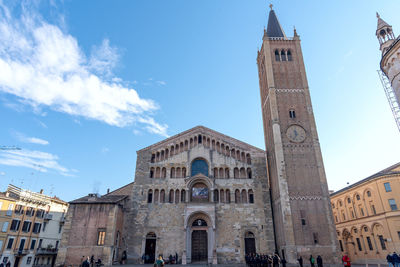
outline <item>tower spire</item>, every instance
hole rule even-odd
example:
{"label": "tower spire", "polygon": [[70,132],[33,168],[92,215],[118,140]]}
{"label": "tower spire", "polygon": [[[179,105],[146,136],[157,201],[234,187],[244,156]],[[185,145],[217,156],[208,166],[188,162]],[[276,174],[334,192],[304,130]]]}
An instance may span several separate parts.
{"label": "tower spire", "polygon": [[271,9],[269,13],[268,24],[267,29],[267,33],[268,37],[281,37],[286,38],[286,36],[283,30],[273,9],[273,5],[271,4],[269,5]]}

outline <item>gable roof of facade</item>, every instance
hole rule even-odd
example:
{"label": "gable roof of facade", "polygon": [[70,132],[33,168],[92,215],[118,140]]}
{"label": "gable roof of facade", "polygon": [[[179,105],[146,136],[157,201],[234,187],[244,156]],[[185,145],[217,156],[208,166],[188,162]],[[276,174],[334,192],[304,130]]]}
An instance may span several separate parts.
{"label": "gable roof of facade", "polygon": [[168,146],[177,141],[181,141],[185,138],[189,138],[194,136],[196,134],[203,134],[215,137],[218,141],[222,141],[233,146],[232,148],[237,147],[246,150],[261,153],[265,153],[265,151],[261,149],[241,141],[208,128],[203,126],[197,126],[190,129],[175,135],[166,139],[144,148],[137,151],[138,152],[149,150],[155,150],[164,148]]}
{"label": "gable roof of facade", "polygon": [[372,175],[355,183],[337,191],[330,194],[330,196],[334,196],[350,189],[367,182],[376,178],[385,176],[390,175],[399,175],[400,173],[400,162],[396,164],[391,166]]}
{"label": "gable roof of facade", "polygon": [[127,195],[110,195],[98,196],[95,194],[89,194],[89,195],[79,198],[68,203],[73,204],[116,204],[128,197]]}

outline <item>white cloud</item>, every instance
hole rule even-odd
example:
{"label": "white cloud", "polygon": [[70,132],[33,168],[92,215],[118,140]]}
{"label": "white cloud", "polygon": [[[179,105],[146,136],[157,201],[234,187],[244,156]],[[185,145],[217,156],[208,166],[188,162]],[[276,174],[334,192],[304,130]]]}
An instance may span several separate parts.
{"label": "white cloud", "polygon": [[109,152],[109,148],[105,147],[104,146],[101,150],[102,155],[103,154],[107,154]]}
{"label": "white cloud", "polygon": [[28,137],[21,133],[17,132],[15,134],[18,140],[25,143],[30,143],[34,144],[47,145],[50,143],[46,140],[34,137]]}
{"label": "white cloud", "polygon": [[0,172],[0,176],[5,176],[7,174],[4,172]]}
{"label": "white cloud", "polygon": [[150,132],[166,136],[167,126],[157,123],[151,116],[152,112],[159,108],[153,100],[141,98],[135,90],[126,86],[128,83],[112,75],[112,70],[117,63],[119,57],[116,49],[111,47],[108,40],[104,40],[99,47],[94,47],[89,60],[77,43],[76,38],[62,31],[58,26],[47,23],[34,9],[27,7],[22,8],[22,14],[20,18],[13,18],[11,10],[0,1],[0,91],[17,96],[19,101],[39,110],[43,107],[48,107],[53,110],[90,119],[98,120],[113,126],[124,127],[140,121]]}
{"label": "white cloud", "polygon": [[47,172],[50,170],[55,171],[65,176],[72,176],[71,171],[65,167],[61,166],[58,162],[58,156],[45,152],[28,150],[24,149],[25,150],[14,150],[0,151],[0,164],[5,165],[12,166],[25,167],[37,170],[43,172]]}

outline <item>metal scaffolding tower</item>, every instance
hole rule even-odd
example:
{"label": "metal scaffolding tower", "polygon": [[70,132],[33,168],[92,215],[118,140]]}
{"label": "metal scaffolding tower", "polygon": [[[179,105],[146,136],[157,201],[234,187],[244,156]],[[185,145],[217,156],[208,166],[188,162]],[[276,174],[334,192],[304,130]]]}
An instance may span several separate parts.
{"label": "metal scaffolding tower", "polygon": [[388,78],[384,72],[378,69],[378,73],[383,86],[390,106],[396,122],[396,124],[400,132],[400,106],[397,98],[392,87],[390,82]]}

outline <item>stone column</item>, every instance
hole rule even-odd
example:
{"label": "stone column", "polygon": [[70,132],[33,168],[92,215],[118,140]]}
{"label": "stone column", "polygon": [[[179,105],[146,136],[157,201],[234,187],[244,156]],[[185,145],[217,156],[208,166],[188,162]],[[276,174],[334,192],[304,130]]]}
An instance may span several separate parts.
{"label": "stone column", "polygon": [[365,246],[365,242],[364,237],[365,236],[361,235],[360,236],[362,240],[362,243],[365,251],[364,254],[367,254],[367,247]]}
{"label": "stone column", "polygon": [[372,239],[373,239],[376,250],[376,254],[379,254],[379,252],[375,237],[374,233],[370,234],[372,235]]}

